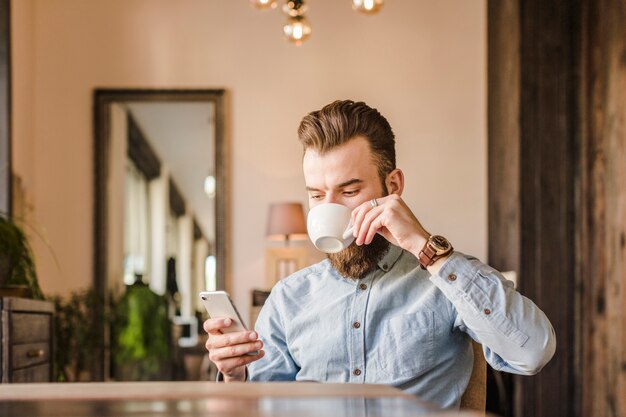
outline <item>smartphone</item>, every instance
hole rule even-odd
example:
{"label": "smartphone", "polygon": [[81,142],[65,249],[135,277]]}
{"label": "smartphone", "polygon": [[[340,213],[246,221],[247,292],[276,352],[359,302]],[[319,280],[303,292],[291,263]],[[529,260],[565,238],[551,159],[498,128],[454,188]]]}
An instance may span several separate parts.
{"label": "smartphone", "polygon": [[246,331],[247,328],[234,304],[230,298],[228,293],[224,291],[212,291],[208,292],[200,292],[199,295],[206,310],[210,318],[228,317],[234,322],[227,328],[222,329],[222,333],[228,333]]}
{"label": "smartphone", "polygon": [[[224,291],[212,291],[208,292],[200,292],[199,295],[204,306],[210,318],[228,317],[234,322],[227,328],[221,329],[222,333],[228,333],[246,331],[247,328],[236,307],[230,298],[228,293]],[[260,351],[254,351],[253,352],[249,352],[245,355],[257,355]]]}

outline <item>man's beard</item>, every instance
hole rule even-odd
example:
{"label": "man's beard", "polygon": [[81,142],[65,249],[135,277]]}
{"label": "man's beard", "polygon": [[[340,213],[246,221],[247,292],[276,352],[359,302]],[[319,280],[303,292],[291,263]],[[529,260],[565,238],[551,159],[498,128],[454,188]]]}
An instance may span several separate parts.
{"label": "man's beard", "polygon": [[353,242],[349,247],[338,253],[334,254],[327,254],[331,264],[343,277],[351,279],[361,279],[368,273],[374,269],[377,264],[387,252],[390,244],[385,238],[377,233],[369,245],[358,246]]}

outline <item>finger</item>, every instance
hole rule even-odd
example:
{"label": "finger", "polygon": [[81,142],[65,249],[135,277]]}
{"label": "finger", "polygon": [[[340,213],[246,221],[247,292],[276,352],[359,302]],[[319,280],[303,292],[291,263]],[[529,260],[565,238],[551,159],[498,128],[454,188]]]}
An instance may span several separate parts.
{"label": "finger", "polygon": [[224,374],[229,374],[233,370],[242,366],[244,366],[261,358],[265,356],[265,351],[261,350],[257,355],[246,355],[228,359],[220,361],[219,363],[216,363],[218,370]]}
{"label": "finger", "polygon": [[366,215],[372,210],[377,208],[384,204],[387,198],[388,197],[381,197],[376,199],[378,205],[374,207],[371,202],[373,200],[369,200],[356,207],[352,213],[352,222],[354,226],[354,236],[358,237],[361,227]]}
{"label": "finger", "polygon": [[254,331],[244,331],[240,332],[236,332],[224,334],[210,334],[209,338],[206,343],[206,348],[210,350],[223,347],[242,344],[256,341],[258,338],[258,334]]}
{"label": "finger", "polygon": [[[356,240],[356,245],[361,245],[368,242],[366,240],[371,228],[372,222],[382,214],[385,208],[381,206],[376,207],[371,209],[365,216],[360,226]],[[375,233],[377,229],[375,229],[374,232]]]}
{"label": "finger", "polygon": [[258,341],[249,343],[228,346],[211,350],[210,355],[211,360],[216,361],[223,361],[223,360],[248,354],[249,353],[259,351],[263,347],[263,343],[259,340]]}
{"label": "finger", "polygon": [[363,242],[365,245],[369,245],[372,241],[375,235],[380,232],[383,227],[382,216],[378,215],[375,219],[371,221],[370,226],[367,231],[366,237],[365,237]]}
{"label": "finger", "polygon": [[232,324],[233,320],[229,318],[225,318],[212,318],[208,319],[203,323],[203,327],[206,332],[210,334],[221,334],[220,330],[228,327]]}
{"label": "finger", "polygon": [[352,213],[353,236],[357,237],[363,220],[368,211],[367,207],[364,203],[355,208]]}

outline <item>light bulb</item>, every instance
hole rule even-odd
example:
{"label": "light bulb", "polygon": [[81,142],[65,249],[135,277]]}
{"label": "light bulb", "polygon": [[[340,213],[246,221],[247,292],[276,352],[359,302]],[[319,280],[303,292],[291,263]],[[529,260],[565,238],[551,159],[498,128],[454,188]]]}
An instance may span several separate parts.
{"label": "light bulb", "polygon": [[353,6],[352,4],[353,9],[354,9],[365,14],[373,14],[378,12],[381,8],[383,4],[383,0],[352,0]]}
{"label": "light bulb", "polygon": [[283,6],[283,12],[287,14],[288,16],[293,17],[303,16],[308,8],[304,1],[305,0],[288,0]]}
{"label": "light bulb", "polygon": [[298,46],[304,41],[308,39],[311,33],[311,27],[306,19],[302,16],[298,16],[298,17],[290,19],[288,23],[283,28],[285,37],[290,41],[294,43]]}
{"label": "light bulb", "polygon": [[278,5],[276,0],[250,0],[250,4],[256,8],[261,9],[265,9],[274,8]]}
{"label": "light bulb", "polygon": [[214,176],[210,175],[205,178],[204,183],[204,191],[206,195],[210,198],[214,198],[216,194],[216,179]]}

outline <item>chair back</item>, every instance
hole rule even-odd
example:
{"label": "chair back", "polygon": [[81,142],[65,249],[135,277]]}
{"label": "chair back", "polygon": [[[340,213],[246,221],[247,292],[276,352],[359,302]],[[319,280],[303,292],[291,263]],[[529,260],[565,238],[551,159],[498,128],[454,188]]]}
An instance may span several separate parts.
{"label": "chair back", "polygon": [[474,362],[471,376],[467,387],[461,399],[460,409],[465,409],[472,410],[484,413],[486,408],[486,388],[487,366],[482,349],[482,345],[472,340],[472,345],[474,357]]}

